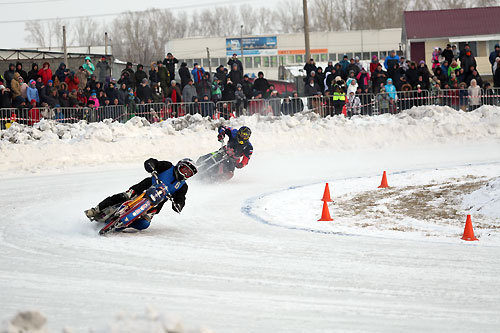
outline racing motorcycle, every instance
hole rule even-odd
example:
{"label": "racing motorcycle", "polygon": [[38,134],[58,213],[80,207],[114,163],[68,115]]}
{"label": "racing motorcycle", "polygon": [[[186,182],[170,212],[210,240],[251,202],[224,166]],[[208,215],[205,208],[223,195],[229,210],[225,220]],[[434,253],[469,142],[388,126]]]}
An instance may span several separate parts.
{"label": "racing motorcycle", "polygon": [[228,147],[221,141],[222,147],[214,152],[199,157],[196,163],[198,170],[198,178],[210,182],[216,182],[225,181],[231,178],[233,174],[233,171],[238,160],[234,153],[233,149]]}
{"label": "racing motorcycle", "polygon": [[[126,228],[136,221],[142,218],[153,208],[165,200],[171,200],[176,205],[171,196],[166,185],[159,179],[156,170],[152,174],[153,185],[138,196],[121,204],[119,204],[106,208],[98,218],[96,218],[96,221],[105,223],[105,225],[99,232],[100,235],[105,235],[111,232],[120,231]],[[181,210],[177,207],[178,211]]]}

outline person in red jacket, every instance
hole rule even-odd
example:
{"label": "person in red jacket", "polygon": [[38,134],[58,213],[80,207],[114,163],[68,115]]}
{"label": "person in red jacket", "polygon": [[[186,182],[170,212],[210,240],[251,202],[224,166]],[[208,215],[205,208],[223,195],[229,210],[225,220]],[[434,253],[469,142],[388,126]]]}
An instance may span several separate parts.
{"label": "person in red jacket", "polygon": [[78,90],[78,86],[80,82],[80,81],[73,71],[66,77],[65,82],[68,86],[68,91],[77,90]]}
{"label": "person in red jacket", "polygon": [[46,61],[43,65],[42,70],[41,68],[38,72],[38,74],[42,79],[42,81],[44,85],[47,85],[48,81],[51,80],[52,80],[52,72],[50,68],[50,64],[47,62]]}

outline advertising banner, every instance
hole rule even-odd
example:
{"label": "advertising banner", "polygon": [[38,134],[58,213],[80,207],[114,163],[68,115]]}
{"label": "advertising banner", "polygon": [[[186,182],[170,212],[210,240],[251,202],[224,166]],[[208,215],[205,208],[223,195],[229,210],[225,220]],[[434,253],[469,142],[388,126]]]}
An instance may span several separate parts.
{"label": "advertising banner", "polygon": [[[243,37],[243,51],[244,55],[277,55],[277,36],[271,36],[267,37]],[[235,53],[239,56],[241,56],[241,38],[226,38],[226,52],[227,56],[231,56]]]}

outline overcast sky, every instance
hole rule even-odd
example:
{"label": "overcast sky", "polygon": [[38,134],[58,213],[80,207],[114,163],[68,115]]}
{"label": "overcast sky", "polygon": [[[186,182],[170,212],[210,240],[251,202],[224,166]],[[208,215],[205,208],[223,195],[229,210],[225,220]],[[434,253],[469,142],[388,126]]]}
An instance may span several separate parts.
{"label": "overcast sky", "polygon": [[[95,15],[114,14],[129,10],[134,11],[142,10],[154,7],[157,8],[169,8],[173,10],[183,10],[188,11],[200,8],[212,7],[216,5],[235,5],[248,4],[261,7],[266,6],[275,5],[280,1],[276,0],[233,0],[229,1],[223,0],[0,0],[0,40],[0,48],[8,49],[23,48],[34,46],[25,41],[24,23],[20,22],[7,22],[11,21],[31,20],[51,18],[63,18],[86,15],[92,17]],[[112,20],[113,16],[98,17],[97,19]]]}

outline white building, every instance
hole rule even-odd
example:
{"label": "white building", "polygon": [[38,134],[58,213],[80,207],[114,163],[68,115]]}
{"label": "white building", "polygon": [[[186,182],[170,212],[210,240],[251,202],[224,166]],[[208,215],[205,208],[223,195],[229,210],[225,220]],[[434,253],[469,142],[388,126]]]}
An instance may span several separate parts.
{"label": "white building", "polygon": [[[311,54],[317,63],[323,66],[330,60],[336,62],[341,60],[345,53],[349,58],[357,56],[362,60],[370,60],[372,55],[376,55],[382,58],[386,56],[390,50],[401,51],[401,28],[393,29],[353,31],[339,32],[314,32],[310,33]],[[279,74],[279,66],[304,66],[305,60],[304,34],[300,33],[289,34],[258,36],[243,36],[243,61],[246,74],[255,75],[262,70],[268,79],[277,79],[284,76]],[[228,59],[233,53],[237,53],[240,58],[241,51],[240,38],[236,37],[220,38],[199,37],[170,40],[167,44],[166,51],[172,53],[180,62],[185,61],[191,69],[194,63],[199,63],[207,70],[211,67],[213,72],[220,64],[227,66]],[[207,54],[207,47],[210,53],[210,66]]]}

